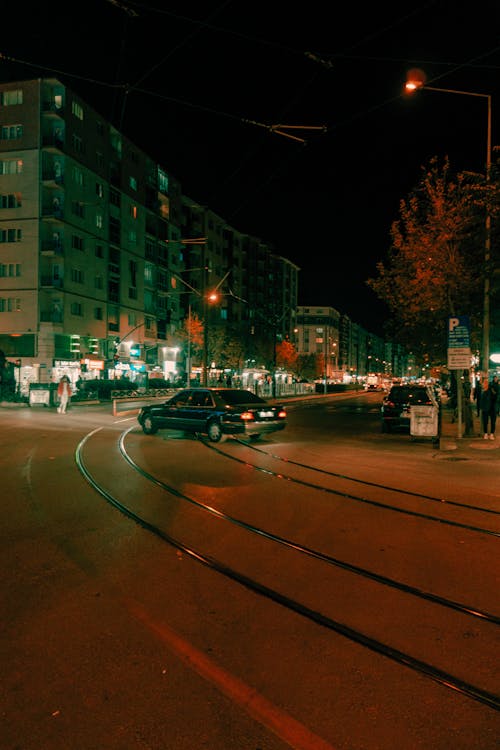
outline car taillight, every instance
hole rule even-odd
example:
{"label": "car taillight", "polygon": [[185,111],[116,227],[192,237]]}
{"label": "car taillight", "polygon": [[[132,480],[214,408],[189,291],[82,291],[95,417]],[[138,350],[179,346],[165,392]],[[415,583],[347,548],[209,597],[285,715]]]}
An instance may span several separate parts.
{"label": "car taillight", "polygon": [[242,412],[240,416],[242,420],[247,421],[254,421],[255,417],[253,413],[249,411],[245,411],[247,412]]}
{"label": "car taillight", "polygon": [[286,419],[287,414],[284,408],[278,412],[278,418],[284,419],[285,417]]}

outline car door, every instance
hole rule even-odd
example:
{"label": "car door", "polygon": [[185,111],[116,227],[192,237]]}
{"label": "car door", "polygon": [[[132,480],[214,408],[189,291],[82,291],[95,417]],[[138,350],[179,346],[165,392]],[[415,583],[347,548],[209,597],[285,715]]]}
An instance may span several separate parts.
{"label": "car door", "polygon": [[188,423],[189,405],[191,394],[191,390],[183,390],[174,396],[165,406],[163,410],[163,426],[167,428],[181,430],[188,429],[184,426]]}
{"label": "car door", "polygon": [[213,409],[213,401],[210,392],[205,390],[197,390],[192,392],[189,404],[189,412],[190,431],[195,432],[204,432],[206,429],[206,425],[209,417]]}

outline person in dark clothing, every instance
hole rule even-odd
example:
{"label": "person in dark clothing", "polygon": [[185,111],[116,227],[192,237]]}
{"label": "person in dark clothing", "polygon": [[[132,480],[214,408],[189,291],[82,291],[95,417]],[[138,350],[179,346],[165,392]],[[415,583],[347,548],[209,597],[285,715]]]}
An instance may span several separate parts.
{"label": "person in dark clothing", "polygon": [[500,385],[499,380],[497,375],[494,375],[490,383],[490,387],[492,391],[493,397],[495,401],[496,411],[498,415],[500,404],[499,395]]}
{"label": "person in dark clothing", "polygon": [[[495,440],[495,434],[497,411],[497,402],[495,388],[486,378],[483,385],[483,390],[481,396],[481,416],[484,435],[484,439]],[[490,430],[488,433],[488,425],[490,425]]]}
{"label": "person in dark clothing", "polygon": [[476,381],[474,388],[473,393],[474,400],[476,404],[476,412],[478,418],[480,415],[481,407],[481,403],[482,385],[479,377]]}

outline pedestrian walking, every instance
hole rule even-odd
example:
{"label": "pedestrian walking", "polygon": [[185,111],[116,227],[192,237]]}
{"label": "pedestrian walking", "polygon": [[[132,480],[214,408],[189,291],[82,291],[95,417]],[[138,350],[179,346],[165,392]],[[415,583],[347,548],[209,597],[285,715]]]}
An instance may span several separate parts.
{"label": "pedestrian walking", "polygon": [[497,413],[497,408],[495,387],[485,379],[481,396],[481,416],[484,435],[484,439],[495,440],[495,433]]}
{"label": "pedestrian walking", "polygon": [[490,385],[495,402],[496,409],[497,415],[500,407],[500,397],[499,399],[500,385],[498,375],[494,375],[491,381]]}
{"label": "pedestrian walking", "polygon": [[481,405],[482,384],[479,378],[477,378],[474,388],[473,393],[474,400],[476,405],[476,411],[477,417],[480,417]]}
{"label": "pedestrian walking", "polygon": [[57,408],[58,413],[65,414],[67,409],[67,406],[70,400],[71,394],[70,380],[67,375],[64,375],[59,382],[57,392],[59,400],[59,404]]}

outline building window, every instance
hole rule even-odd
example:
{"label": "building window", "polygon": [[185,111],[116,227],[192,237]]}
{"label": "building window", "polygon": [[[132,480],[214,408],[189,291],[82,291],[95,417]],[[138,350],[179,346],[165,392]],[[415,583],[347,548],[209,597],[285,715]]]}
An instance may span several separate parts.
{"label": "building window", "polygon": [[137,275],[138,265],[136,261],[130,260],[129,264],[130,278],[130,282],[132,286],[136,287],[137,285]]}
{"label": "building window", "polygon": [[109,203],[117,207],[120,207],[121,203],[120,194],[116,189],[110,188],[109,197]]}
{"label": "building window", "polygon": [[95,256],[99,258],[104,258],[104,253],[103,246],[98,244],[95,248]]}
{"label": "building window", "polygon": [[96,221],[96,228],[99,229],[103,229],[103,214],[97,211],[95,219]]}
{"label": "building window", "polygon": [[96,194],[99,198],[103,198],[104,196],[104,188],[102,183],[98,182],[96,182]]}
{"label": "building window", "polygon": [[114,302],[118,302],[120,296],[119,283],[113,280],[109,280],[108,285],[108,297],[110,301]]}
{"label": "building window", "polygon": [[83,284],[84,282],[84,274],[82,270],[80,269],[72,268],[71,271],[71,280],[76,283]]}
{"label": "building window", "polygon": [[135,221],[137,218],[138,213],[137,206],[138,205],[133,204],[130,207],[130,215]]}
{"label": "building window", "polygon": [[79,201],[72,201],[72,213],[76,216],[81,217],[79,218],[84,218],[85,214],[85,208],[83,203]]}
{"label": "building window", "polygon": [[84,243],[83,238],[77,235],[72,235],[71,244],[72,248],[75,249],[82,251],[84,250]]}
{"label": "building window", "polygon": [[99,168],[104,168],[104,155],[101,153],[103,152],[96,152],[96,161]]}
{"label": "building window", "polygon": [[109,238],[111,242],[117,245],[120,245],[121,235],[121,225],[119,220],[113,217],[109,217]]}
{"label": "building window", "polygon": [[129,179],[129,185],[135,192],[137,189],[137,181],[135,177],[130,176]]}
{"label": "building window", "polygon": [[72,101],[72,114],[80,120],[83,121],[84,117],[84,112],[83,108],[80,104],[75,101]]}
{"label": "building window", "polygon": [[4,298],[0,297],[0,312],[14,312],[21,311],[21,302],[20,298]]}
{"label": "building window", "polygon": [[76,166],[74,167],[73,168],[73,179],[75,183],[76,184],[80,186],[84,186],[84,177],[83,170]]}
{"label": "building window", "polygon": [[78,316],[82,316],[83,314],[83,307],[81,303],[77,302],[72,302],[70,307],[70,311],[72,315]]}
{"label": "building window", "polygon": [[0,161],[0,175],[17,174],[22,173],[23,169],[23,160],[19,159],[9,159],[4,161]]}
{"label": "building window", "polygon": [[156,308],[155,307],[155,296],[151,290],[146,289],[144,292],[144,308],[147,312],[154,313]]}
{"label": "building window", "polygon": [[6,140],[13,140],[22,138],[23,134],[23,125],[6,125],[2,126],[0,134],[1,139]]}
{"label": "building window", "polygon": [[103,289],[103,280],[102,276],[96,276],[95,279],[95,288],[98,289]]}
{"label": "building window", "polygon": [[0,92],[0,106],[6,106],[19,104],[23,104],[23,90],[21,89],[9,91]]}
{"label": "building window", "polygon": [[129,298],[132,299],[137,299],[137,288],[133,287],[129,287],[128,294]]}
{"label": "building window", "polygon": [[72,134],[71,140],[73,148],[77,153],[82,154],[84,153],[84,146],[82,138],[81,138],[75,134]]}
{"label": "building window", "polygon": [[8,263],[6,264],[0,264],[0,277],[17,277],[21,275],[21,263]]}
{"label": "building window", "polygon": [[101,307],[96,307],[94,310],[94,318],[97,320],[103,320],[103,308]]}
{"label": "building window", "polygon": [[17,208],[22,206],[22,197],[21,193],[13,193],[15,194],[0,195],[0,208],[4,209],[11,208]]}
{"label": "building window", "polygon": [[130,230],[129,233],[129,242],[132,244],[137,244],[137,232],[134,230]]}
{"label": "building window", "polygon": [[20,242],[22,238],[22,229],[4,229],[0,231],[0,243],[7,243]]}
{"label": "building window", "polygon": [[161,193],[166,194],[168,193],[168,175],[162,170],[158,168],[158,188]]}

